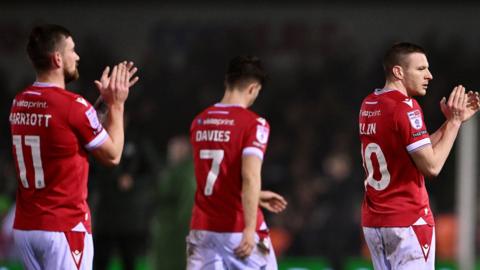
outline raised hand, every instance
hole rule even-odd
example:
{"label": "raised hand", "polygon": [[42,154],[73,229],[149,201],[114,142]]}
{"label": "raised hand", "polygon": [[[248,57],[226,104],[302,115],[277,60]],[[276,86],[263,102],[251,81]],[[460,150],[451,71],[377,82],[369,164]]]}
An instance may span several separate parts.
{"label": "raised hand", "polygon": [[479,111],[480,107],[480,100],[479,93],[477,92],[469,91],[467,94],[467,103],[465,113],[465,120],[463,121],[466,121],[472,117],[475,113]]}
{"label": "raised hand", "polygon": [[128,73],[129,88],[130,87],[131,87],[136,84],[136,83],[139,79],[139,77],[137,76],[133,77],[136,73],[138,70],[138,68],[133,65],[135,64],[131,61],[130,60],[127,64],[127,61],[125,61],[123,62],[127,65],[126,66]]}
{"label": "raised hand", "polygon": [[447,101],[445,97],[443,97],[440,103],[441,110],[447,120],[459,122],[460,123],[464,121],[464,116],[466,108],[467,102],[467,96],[465,93],[465,88],[461,85],[459,85],[454,87]]}
{"label": "raised hand", "polygon": [[269,211],[275,213],[279,213],[286,209],[287,203],[287,201],[280,195],[274,192],[270,191],[262,191],[261,190],[260,195],[259,205]]}
{"label": "raised hand", "polygon": [[139,68],[135,67],[133,62],[124,61],[114,66],[110,73],[110,67],[108,66],[105,68],[100,79],[94,81],[95,84],[100,93],[101,97],[96,103],[100,103],[102,101],[110,105],[114,102],[118,102],[123,103],[128,96],[129,88],[136,84],[139,79],[138,75],[134,77]]}
{"label": "raised hand", "polygon": [[442,112],[447,119],[448,120],[464,122],[470,119],[480,108],[480,101],[478,92],[469,91],[468,93],[465,93],[465,88],[461,85],[457,85],[452,91],[447,102],[445,97],[441,100],[440,104]]}
{"label": "raised hand", "polygon": [[[139,69],[133,65],[135,64],[131,61],[127,62],[128,61],[122,61],[124,62],[118,64],[125,64],[128,72],[128,75],[129,87],[131,87],[136,84],[136,83],[139,79],[139,77],[137,76],[133,77]],[[99,90],[107,87],[109,83],[110,79],[109,72],[110,72],[110,68],[108,65],[104,70],[100,79],[94,81],[95,84]]]}

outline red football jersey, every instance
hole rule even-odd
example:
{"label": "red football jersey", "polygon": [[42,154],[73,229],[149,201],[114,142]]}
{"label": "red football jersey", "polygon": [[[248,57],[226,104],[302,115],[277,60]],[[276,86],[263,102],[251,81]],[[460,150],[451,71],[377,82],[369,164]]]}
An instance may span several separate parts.
{"label": "red football jersey", "polygon": [[9,119],[11,127],[13,152],[19,184],[17,189],[16,210],[14,228],[25,230],[67,231],[75,230],[91,232],[90,212],[86,201],[89,164],[87,158],[87,150],[91,150],[101,145],[109,136],[98,120],[95,109],[84,99],[78,95],[50,84],[37,82],[20,93],[14,98]]}
{"label": "red football jersey", "polygon": [[[208,108],[194,118],[191,127],[191,141],[193,149],[196,181],[197,185],[191,223],[191,229],[218,232],[241,232],[244,228],[244,219],[241,195],[242,191],[242,182],[241,167],[243,155],[255,155],[262,159],[266,149],[269,135],[269,125],[265,119],[242,107],[233,105],[217,104]],[[257,231],[266,230],[263,215],[259,207],[257,215]]]}
{"label": "red football jersey", "polygon": [[409,154],[430,143],[430,138],[425,125],[421,108],[415,99],[406,96],[399,91],[378,89],[363,100],[359,115],[359,128],[363,165],[366,173],[364,202],[362,208],[362,225],[368,227],[397,227],[410,226],[417,222],[426,223],[433,225],[433,216],[430,209],[428,196],[425,186],[424,176],[417,168]]}

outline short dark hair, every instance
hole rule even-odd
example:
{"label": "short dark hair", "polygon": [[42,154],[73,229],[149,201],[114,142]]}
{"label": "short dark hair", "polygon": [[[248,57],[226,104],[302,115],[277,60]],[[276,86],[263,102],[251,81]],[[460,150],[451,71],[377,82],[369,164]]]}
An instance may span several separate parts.
{"label": "short dark hair", "polygon": [[33,65],[37,71],[43,71],[49,69],[51,65],[50,58],[51,54],[60,49],[60,45],[64,39],[70,37],[71,35],[70,31],[64,27],[59,25],[51,24],[46,24],[44,25],[36,26],[31,31],[27,45],[27,52],[31,61]]}
{"label": "short dark hair", "polygon": [[404,64],[404,60],[406,56],[413,53],[417,53],[426,54],[425,50],[420,46],[412,43],[404,42],[400,42],[394,44],[386,53],[383,60],[383,66],[385,74],[387,78],[391,75],[392,69],[395,65],[400,65]]}
{"label": "short dark hair", "polygon": [[247,55],[245,56],[238,56],[232,59],[229,63],[225,77],[225,86],[228,88],[233,88],[251,80],[256,80],[262,85],[264,84],[267,78],[267,75],[263,67],[262,61],[256,56]]}

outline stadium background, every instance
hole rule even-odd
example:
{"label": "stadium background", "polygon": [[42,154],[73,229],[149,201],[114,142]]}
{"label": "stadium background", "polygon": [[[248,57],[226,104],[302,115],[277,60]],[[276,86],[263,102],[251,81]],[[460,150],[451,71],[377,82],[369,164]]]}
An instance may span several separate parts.
{"label": "stadium background", "polygon": [[[31,27],[37,23],[56,23],[64,25],[72,31],[80,58],[80,80],[68,86],[93,102],[97,95],[93,83],[104,67],[125,59],[133,59],[140,69],[141,80],[133,89],[127,105],[128,125],[126,130],[127,146],[123,165],[113,171],[107,171],[92,163],[90,201],[94,219],[94,232],[110,237],[109,232],[129,236],[145,245],[147,251],[139,256],[139,268],[171,269],[151,258],[160,257],[163,251],[182,247],[184,240],[179,230],[188,225],[188,208],[193,187],[185,139],[192,118],[203,108],[219,100],[223,92],[223,76],[228,60],[235,55],[249,53],[259,56],[264,60],[270,79],[252,109],[269,120],[272,131],[263,171],[263,187],[284,194],[290,203],[287,211],[279,216],[266,215],[276,241],[278,257],[284,268],[302,266],[308,269],[326,269],[327,265],[339,269],[369,269],[367,252],[362,241],[359,212],[363,191],[363,173],[359,151],[357,115],[361,99],[376,87],[383,87],[382,52],[395,41],[409,41],[421,44],[428,52],[433,79],[427,96],[419,99],[430,131],[436,130],[444,122],[437,103],[459,82],[474,90],[480,86],[477,63],[480,58],[479,5],[472,3],[464,5],[407,2],[382,7],[379,1],[362,3],[342,1],[336,3],[318,2],[279,3],[275,1],[226,3],[221,1],[202,2],[190,1],[139,2],[49,1],[0,2],[0,217],[5,217],[14,200],[16,183],[11,156],[8,117],[11,100],[15,93],[35,79],[25,52],[25,42]],[[437,261],[445,269],[451,269],[455,260],[456,219],[455,214],[455,155],[451,155],[439,177],[427,184],[437,223]],[[15,267],[6,235],[0,239],[0,269]],[[121,267],[116,254],[112,268]],[[477,229],[475,239],[480,239]]]}

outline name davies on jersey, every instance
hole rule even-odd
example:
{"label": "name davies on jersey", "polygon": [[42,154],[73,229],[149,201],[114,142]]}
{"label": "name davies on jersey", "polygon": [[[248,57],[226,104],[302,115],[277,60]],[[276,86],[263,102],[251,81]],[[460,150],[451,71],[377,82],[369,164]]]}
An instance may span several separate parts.
{"label": "name davies on jersey", "polygon": [[197,130],[195,138],[197,142],[207,141],[220,142],[228,142],[230,141],[230,137],[231,131],[227,130]]}
{"label": "name davies on jersey", "polygon": [[27,113],[23,113],[17,112],[15,113],[11,113],[9,117],[9,122],[10,120],[11,125],[23,125],[43,127],[49,127],[49,121],[52,116],[53,115],[47,114]]}

